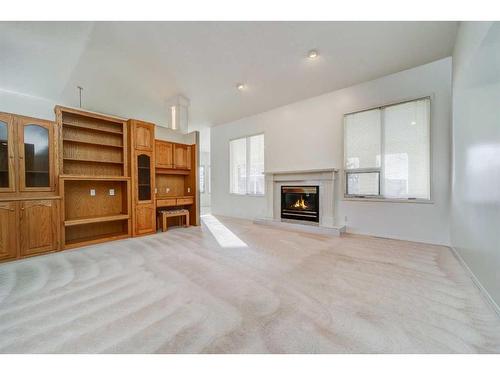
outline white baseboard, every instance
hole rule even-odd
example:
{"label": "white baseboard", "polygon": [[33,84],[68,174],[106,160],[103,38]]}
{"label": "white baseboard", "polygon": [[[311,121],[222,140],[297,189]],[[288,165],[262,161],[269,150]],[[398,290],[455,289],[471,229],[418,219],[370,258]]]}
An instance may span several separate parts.
{"label": "white baseboard", "polygon": [[469,267],[463,258],[453,246],[449,246],[453,254],[468,273],[471,278],[476,286],[487,301],[500,318],[500,308],[492,297]]}

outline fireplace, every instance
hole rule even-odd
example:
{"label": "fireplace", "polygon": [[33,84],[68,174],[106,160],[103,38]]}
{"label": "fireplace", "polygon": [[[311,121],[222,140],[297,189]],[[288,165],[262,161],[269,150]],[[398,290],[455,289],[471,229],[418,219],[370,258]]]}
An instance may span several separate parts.
{"label": "fireplace", "polygon": [[300,220],[304,221],[319,222],[319,186],[281,186],[281,218],[284,219]]}

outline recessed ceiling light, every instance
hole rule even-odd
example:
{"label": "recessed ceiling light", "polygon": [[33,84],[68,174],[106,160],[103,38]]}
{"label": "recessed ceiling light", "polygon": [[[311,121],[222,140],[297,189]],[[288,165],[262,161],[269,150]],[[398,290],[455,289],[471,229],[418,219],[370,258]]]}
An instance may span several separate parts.
{"label": "recessed ceiling light", "polygon": [[307,56],[308,56],[309,59],[315,59],[319,56],[319,52],[318,51],[313,49],[309,51]]}
{"label": "recessed ceiling light", "polygon": [[245,84],[241,83],[237,83],[236,88],[240,91],[244,90],[245,88]]}

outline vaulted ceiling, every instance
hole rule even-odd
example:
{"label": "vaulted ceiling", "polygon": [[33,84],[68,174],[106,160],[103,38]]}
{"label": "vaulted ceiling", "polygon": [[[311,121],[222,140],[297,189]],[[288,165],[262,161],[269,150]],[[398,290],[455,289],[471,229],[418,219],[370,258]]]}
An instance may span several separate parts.
{"label": "vaulted ceiling", "polygon": [[[430,62],[451,55],[457,28],[457,22],[0,22],[0,88],[50,99],[62,104],[76,106],[78,102],[77,86],[84,87],[83,106],[88,109],[128,117],[140,118],[162,124],[167,122],[167,99],[179,93],[191,99],[190,122],[195,127],[220,124],[313,96]],[[306,58],[307,51],[314,48],[320,52],[319,58],[312,61]],[[246,84],[245,91],[238,91],[235,86],[239,81]]]}

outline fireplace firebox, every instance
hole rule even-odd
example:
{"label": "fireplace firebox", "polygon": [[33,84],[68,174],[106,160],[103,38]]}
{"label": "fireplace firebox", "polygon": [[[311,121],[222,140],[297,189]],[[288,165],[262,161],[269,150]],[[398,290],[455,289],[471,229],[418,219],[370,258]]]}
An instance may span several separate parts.
{"label": "fireplace firebox", "polygon": [[304,221],[319,222],[319,186],[281,186],[281,218],[284,219],[300,220]]}

